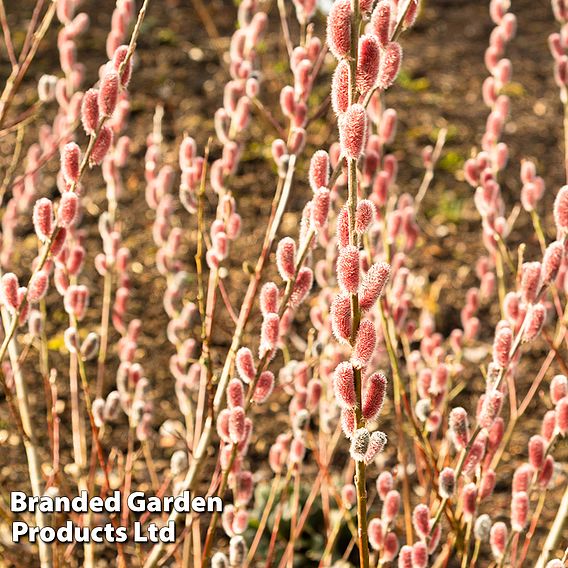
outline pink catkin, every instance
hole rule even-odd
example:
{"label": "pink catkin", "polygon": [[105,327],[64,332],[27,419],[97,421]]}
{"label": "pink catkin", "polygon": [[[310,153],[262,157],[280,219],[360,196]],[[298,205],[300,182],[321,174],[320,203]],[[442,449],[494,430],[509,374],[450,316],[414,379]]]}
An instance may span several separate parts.
{"label": "pink catkin", "polygon": [[236,485],[236,502],[241,505],[245,505],[249,503],[252,498],[254,489],[254,483],[252,473],[244,471],[237,476]]}
{"label": "pink catkin", "polygon": [[62,250],[66,240],[67,232],[65,228],[60,228],[52,242],[51,250],[52,256],[57,256]]}
{"label": "pink catkin", "polygon": [[340,250],[339,256],[337,262],[337,276],[339,285],[343,292],[353,294],[357,292],[359,286],[360,264],[360,258],[358,248],[352,245],[349,245]]}
{"label": "pink catkin", "polygon": [[428,562],[428,548],[424,542],[418,542],[413,545],[412,550],[412,568],[427,568]]}
{"label": "pink catkin", "polygon": [[475,514],[476,509],[477,489],[475,483],[468,483],[463,487],[462,492],[462,508],[465,521],[466,520],[471,520]]}
{"label": "pink catkin", "polygon": [[379,135],[383,143],[389,143],[393,141],[396,132],[397,116],[397,112],[393,109],[386,109],[383,114],[381,120],[379,128]]}
{"label": "pink catkin", "polygon": [[356,461],[360,462],[365,461],[365,457],[369,448],[370,438],[369,431],[365,428],[356,429],[351,440],[350,451],[351,458]]}
{"label": "pink catkin", "polygon": [[350,408],[341,408],[341,424],[343,432],[347,438],[351,438],[355,429],[355,412]]}
{"label": "pink catkin", "polygon": [[533,303],[536,299],[539,289],[541,274],[541,262],[529,262],[523,264],[521,287],[521,296],[524,302]]}
{"label": "pink catkin", "polygon": [[48,198],[42,198],[35,202],[33,213],[33,222],[36,233],[38,237],[41,241],[45,241],[50,237],[53,230],[53,204]]}
{"label": "pink catkin", "polygon": [[525,342],[534,340],[540,333],[544,324],[546,317],[546,307],[541,303],[530,305],[526,316],[527,320],[526,327],[523,336],[523,340]]}
{"label": "pink catkin", "polygon": [[415,530],[418,536],[422,539],[426,539],[430,533],[430,515],[429,510],[427,506],[423,504],[418,504],[415,508],[412,515],[412,522]]}
{"label": "pink catkin", "polygon": [[458,450],[461,450],[465,448],[469,440],[469,430],[467,412],[461,407],[457,407],[451,411],[449,419],[449,428],[455,445]]}
{"label": "pink catkin", "polygon": [[100,116],[110,117],[113,113],[116,107],[118,99],[119,79],[117,72],[112,71],[105,74],[101,80],[98,99]]}
{"label": "pink catkin", "polygon": [[256,369],[254,363],[252,353],[249,348],[243,347],[238,350],[236,357],[236,367],[240,377],[244,382],[249,383],[253,381],[255,377],[256,373]]}
{"label": "pink catkin", "polygon": [[61,226],[67,228],[73,225],[77,217],[79,202],[78,196],[72,192],[66,192],[62,195],[57,212],[58,221]]}
{"label": "pink catkin", "polygon": [[346,342],[350,339],[352,321],[351,318],[351,310],[350,299],[347,294],[342,293],[335,296],[330,307],[330,316],[332,331],[336,339],[341,342]]}
{"label": "pink catkin", "polygon": [[479,490],[479,496],[482,501],[491,495],[494,489],[496,480],[496,474],[494,470],[489,469],[485,471],[482,479]]}
{"label": "pink catkin", "polygon": [[356,404],[355,384],[354,377],[353,368],[351,364],[347,362],[342,362],[335,369],[333,380],[333,387],[337,402],[343,409],[352,409]]}
{"label": "pink catkin", "polygon": [[376,332],[374,324],[369,320],[363,320],[360,324],[356,339],[354,351],[351,360],[354,367],[360,369],[365,367],[369,362],[374,352],[376,344]]}
{"label": "pink catkin", "polygon": [[362,408],[362,414],[366,421],[373,421],[379,414],[382,408],[385,396],[387,384],[387,379],[382,373],[378,372],[370,376],[367,380],[367,388],[364,394]]}
{"label": "pink catkin", "polygon": [[339,129],[339,139],[342,152],[345,157],[349,159],[358,159],[361,155],[366,140],[367,128],[367,113],[364,107],[359,104],[352,104],[344,114],[340,116],[338,121]]}
{"label": "pink catkin", "polygon": [[325,187],[321,187],[315,194],[313,199],[312,218],[315,228],[319,230],[323,229],[325,227],[330,208],[331,198],[330,191]]}
{"label": "pink catkin", "polygon": [[505,425],[504,426],[504,421],[501,417],[497,417],[488,433],[488,452],[492,452],[496,450],[500,444],[503,438]]}
{"label": "pink catkin", "polygon": [[541,429],[541,434],[549,443],[552,438],[554,434],[556,427],[556,410],[548,410],[545,414],[543,418]]}
{"label": "pink catkin", "polygon": [[566,235],[568,232],[568,186],[563,186],[558,193],[555,200],[553,209],[556,228],[560,235]]}
{"label": "pink catkin", "polygon": [[259,302],[261,311],[263,315],[271,313],[277,313],[278,309],[278,289],[276,285],[272,282],[267,282],[261,289]]}
{"label": "pink catkin", "polygon": [[456,479],[455,472],[452,468],[446,467],[440,472],[439,479],[439,491],[441,498],[448,499],[452,497],[455,491]]}
{"label": "pink catkin", "polygon": [[315,193],[322,187],[327,187],[329,180],[329,169],[330,167],[329,156],[327,152],[323,150],[318,150],[313,155],[310,162],[309,173],[309,180],[311,188]]}
{"label": "pink catkin", "polygon": [[349,106],[349,63],[345,60],[341,60],[337,66],[332,78],[331,89],[331,101],[333,110],[336,115],[339,116],[346,112]]}
{"label": "pink catkin", "polygon": [[232,379],[229,383],[227,387],[227,403],[229,408],[231,409],[235,407],[244,407],[244,394],[243,383],[238,379]]}
{"label": "pink catkin", "polygon": [[229,418],[229,422],[228,426],[230,438],[233,444],[237,444],[241,442],[245,439],[245,410],[241,407],[233,407],[231,411]]}
{"label": "pink catkin", "polygon": [[564,436],[568,433],[568,397],[563,397],[556,405],[556,424],[559,432]]}
{"label": "pink catkin", "polygon": [[302,462],[304,458],[305,454],[305,445],[302,440],[298,439],[299,438],[294,438],[291,443],[290,450],[289,459],[292,464],[298,464]]}
{"label": "pink catkin", "polygon": [[357,206],[356,212],[355,227],[356,232],[361,235],[367,231],[371,225],[375,218],[376,212],[374,204],[370,200],[364,199],[366,200],[360,200]]}
{"label": "pink catkin", "polygon": [[267,370],[267,371],[262,372],[257,382],[253,396],[253,400],[258,404],[262,404],[268,399],[273,390],[274,386],[274,376],[272,372]]}
{"label": "pink catkin", "polygon": [[218,414],[216,424],[217,433],[220,439],[228,444],[231,440],[229,434],[229,418],[231,413],[229,409],[224,409]]}
{"label": "pink catkin", "polygon": [[466,475],[470,476],[473,474],[483,458],[485,454],[485,447],[486,445],[485,438],[480,435],[472,444],[467,454],[467,457],[465,461],[463,470]]}
{"label": "pink catkin", "polygon": [[89,160],[91,165],[100,165],[111,147],[113,139],[113,131],[106,125],[101,128],[92,150]]}
{"label": "pink catkin", "polygon": [[389,491],[393,489],[394,485],[394,481],[393,477],[391,473],[387,471],[382,471],[379,475],[376,483],[377,489],[380,499],[384,500]]}
{"label": "pink catkin", "polygon": [[384,433],[379,431],[376,431],[371,434],[367,450],[364,457],[364,460],[367,465],[371,463],[375,458],[378,454],[382,452],[387,443],[387,437]]}
{"label": "pink catkin", "polygon": [[517,468],[513,474],[512,487],[512,493],[525,492],[528,490],[530,482],[532,478],[533,473],[533,469],[531,465],[526,463]]}
{"label": "pink catkin", "polygon": [[293,239],[289,237],[284,237],[278,244],[276,254],[276,258],[278,270],[283,280],[288,281],[294,276],[295,270],[295,265],[296,245]]}
{"label": "pink catkin", "polygon": [[556,404],[563,398],[568,394],[568,381],[565,375],[555,375],[551,381],[550,386],[550,396],[553,404]]}
{"label": "pink catkin", "polygon": [[368,530],[369,542],[373,550],[378,550],[382,547],[384,538],[383,529],[382,523],[380,519],[376,518],[369,521]]}
{"label": "pink catkin", "polygon": [[337,223],[336,230],[337,242],[340,249],[347,247],[349,244],[349,214],[348,209],[345,205],[340,211],[337,217]]}
{"label": "pink catkin", "polygon": [[362,95],[366,94],[375,84],[378,76],[380,60],[380,47],[379,42],[375,36],[371,35],[363,35],[359,40],[359,46],[356,79],[357,88]]}
{"label": "pink catkin", "polygon": [[7,273],[2,276],[1,283],[1,297],[3,305],[10,311],[12,312],[16,310],[18,306],[18,290],[19,284],[16,275],[12,273]]}
{"label": "pink catkin", "polygon": [[500,412],[503,400],[503,395],[499,390],[494,390],[485,396],[479,417],[479,425],[483,428],[490,429]]}
{"label": "pink catkin", "polygon": [[511,507],[511,527],[514,532],[521,532],[525,527],[528,519],[529,501],[527,492],[522,491],[514,494],[512,498]]}
{"label": "pink catkin", "polygon": [[528,452],[530,465],[537,470],[543,466],[545,457],[546,441],[541,435],[535,435],[530,438],[528,446]]}
{"label": "pink catkin", "polygon": [[391,270],[389,265],[385,263],[378,263],[372,265],[367,272],[363,280],[360,293],[360,307],[363,311],[367,311],[371,309],[377,300],[382,294],[390,276]]}
{"label": "pink catkin", "polygon": [[544,462],[543,466],[540,472],[537,480],[540,487],[545,489],[549,484],[551,480],[554,473],[554,458],[549,455]]}
{"label": "pink catkin", "polygon": [[564,247],[561,242],[557,241],[550,244],[547,248],[543,257],[542,270],[542,280],[544,284],[548,285],[555,280],[561,265],[564,255]]}
{"label": "pink catkin", "polygon": [[383,49],[386,47],[390,40],[391,14],[391,6],[389,0],[381,0],[376,6],[371,17],[371,25],[373,32],[376,36],[378,41]]}
{"label": "pink catkin", "polygon": [[116,71],[118,73],[122,64],[123,68],[121,75],[120,73],[121,84],[123,87],[127,87],[131,78],[132,62],[131,58],[125,63],[126,58],[128,53],[128,45],[120,45],[115,51],[112,60],[113,67]]}
{"label": "pink catkin", "polygon": [[412,546],[408,545],[403,545],[399,552],[398,564],[398,568],[413,568],[413,561],[412,556],[413,550]]}
{"label": "pink catkin", "polygon": [[386,47],[381,58],[378,80],[378,84],[381,89],[385,90],[389,88],[397,77],[402,61],[402,49],[399,43],[395,42],[390,42]]}
{"label": "pink catkin", "polygon": [[495,339],[493,346],[493,362],[501,368],[506,368],[509,363],[511,347],[512,347],[513,335],[511,329],[507,327],[503,327],[496,332]]}
{"label": "pink catkin", "polygon": [[490,534],[490,544],[493,556],[498,560],[502,558],[504,553],[507,540],[507,526],[502,522],[497,522],[491,527]]}
{"label": "pink catkin", "polygon": [[71,142],[65,145],[61,153],[61,170],[65,181],[69,184],[75,183],[79,180],[80,158],[81,154],[79,146],[75,142]]}
{"label": "pink catkin", "polygon": [[30,303],[36,303],[45,296],[48,287],[49,277],[48,273],[44,270],[40,270],[32,278],[29,285],[27,298]]}
{"label": "pink catkin", "polygon": [[299,272],[289,301],[290,307],[294,308],[300,305],[305,300],[311,289],[313,282],[313,271],[307,267],[302,267]]}
{"label": "pink catkin", "polygon": [[343,58],[350,52],[351,44],[351,0],[336,0],[330,10],[327,21],[327,41],[330,51],[338,60]]}
{"label": "pink catkin", "polygon": [[387,524],[392,523],[399,513],[401,501],[401,497],[398,491],[393,489],[387,493],[384,499],[383,505],[381,513],[382,520]]}
{"label": "pink catkin", "polygon": [[264,316],[261,328],[261,350],[264,349],[271,351],[277,347],[279,335],[279,327],[280,319],[277,313],[269,313]]}
{"label": "pink catkin", "polygon": [[[431,533],[428,545],[428,550],[431,555],[437,548],[440,542],[441,538],[442,530],[441,532],[441,527],[438,523],[431,531]],[[430,523],[431,527],[434,521],[432,519]]]}
{"label": "pink catkin", "polygon": [[405,15],[403,24],[405,30],[413,26],[416,20],[418,14],[419,0],[412,0]]}
{"label": "pink catkin", "polygon": [[399,543],[398,538],[394,532],[390,532],[385,536],[382,557],[385,562],[392,562],[395,558],[399,550]]}

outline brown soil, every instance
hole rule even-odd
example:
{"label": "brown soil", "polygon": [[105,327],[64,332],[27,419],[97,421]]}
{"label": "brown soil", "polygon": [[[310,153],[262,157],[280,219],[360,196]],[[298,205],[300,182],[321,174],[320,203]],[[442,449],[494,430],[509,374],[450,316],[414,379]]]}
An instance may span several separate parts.
{"label": "brown soil", "polygon": [[[399,189],[415,195],[421,176],[420,149],[435,140],[436,129],[447,126],[449,135],[441,165],[424,204],[420,224],[425,236],[411,260],[431,284],[441,278],[444,284],[436,315],[439,330],[447,335],[457,324],[466,289],[476,284],[473,266],[483,250],[471,189],[463,180],[460,166],[479,142],[488,112],[480,97],[481,84],[486,74],[482,58],[492,26],[485,3],[428,0],[416,27],[402,38],[405,54],[403,78],[386,95],[386,102],[398,110],[400,122],[394,148],[400,161]],[[164,105],[165,161],[175,166],[177,146],[184,131],[194,136],[201,150],[212,132],[212,116],[222,100],[222,87],[228,76],[226,65],[217,54],[227,48],[236,8],[229,1],[213,0],[206,4],[222,39],[211,41],[189,2],[153,0],[139,42],[137,67],[131,84],[132,110],[128,134],[133,139],[132,154],[125,172],[125,193],[119,207],[126,243],[139,263],[134,275],[129,317],[142,319],[144,328],[137,357],[152,382],[156,431],[165,418],[179,419],[168,362],[172,349],[165,337],[166,317],[160,300],[165,286],[154,265],[155,248],[149,231],[153,218],[143,197],[143,161],[146,135],[151,131],[153,109],[158,102]],[[547,35],[556,29],[548,1],[517,0],[512,7],[519,23],[519,34],[507,50],[515,72],[510,91],[513,112],[504,137],[510,148],[510,161],[503,177],[503,193],[510,208],[519,199],[519,166],[521,158],[533,158],[548,188],[539,210],[547,216],[544,228],[548,238],[555,236],[550,214],[555,193],[564,181],[562,111],[552,73],[552,61],[547,46]],[[234,246],[225,281],[233,306],[238,307],[248,280],[241,263],[256,260],[265,228],[259,220],[267,217],[276,179],[266,148],[275,135],[264,119],[254,121],[240,174],[234,180],[233,188],[244,223],[242,234]],[[4,403],[0,407],[0,483],[4,491],[28,488],[25,456]],[[95,329],[102,284],[91,263],[99,243],[95,218],[106,202],[98,171],[86,180],[89,205],[84,224],[90,256],[84,270],[84,280],[91,280],[92,309],[85,323]],[[81,59],[88,68],[87,85],[94,81],[105,56],[101,51],[113,4],[110,0],[86,1],[81,6],[92,18],[90,29],[80,43]],[[526,432],[537,433],[546,405],[537,396],[519,434],[513,441],[498,478],[502,509],[493,505],[493,520],[508,519],[509,480],[513,466],[526,456]],[[271,416],[258,422],[251,456],[263,455],[277,434],[287,428],[286,404],[271,403],[260,412]],[[295,233],[297,218],[308,196],[306,158],[301,162],[282,231]],[[38,426],[44,430],[45,400],[33,353],[25,364]],[[279,91],[290,79],[286,66],[266,69],[262,100],[274,109]],[[526,392],[546,352],[546,345],[540,342],[525,359],[518,381],[518,392]],[[213,347],[214,365],[220,368],[232,334],[232,322],[221,312]],[[32,69],[32,79],[58,65],[54,33],[47,38]],[[482,388],[481,374],[470,364],[464,377],[469,385],[457,401],[470,409]],[[314,124],[305,156],[334,135],[330,116]],[[71,462],[71,428],[68,406],[61,419],[62,462]],[[284,53],[277,31],[276,6],[272,7],[271,31],[266,40],[266,59],[275,52]],[[489,341],[498,316],[494,305],[484,306],[481,340]],[[522,242],[532,234],[529,218],[521,213],[510,242]],[[6,566],[33,566],[28,550],[6,552]],[[8,1],[9,21],[23,23],[33,2],[25,0],[13,8]],[[58,381],[60,396],[66,400],[65,354],[53,352],[51,364],[63,370]],[[59,298],[53,293],[49,298],[50,319],[59,326],[64,318]],[[14,258],[15,271],[22,275],[33,254],[33,238],[28,249]],[[127,444],[125,423],[108,434],[121,452]],[[154,449],[159,474],[167,468],[171,449]],[[107,368],[106,387],[110,391],[118,357],[112,349]],[[544,518],[551,520],[563,488],[559,487],[552,493]],[[34,97],[32,80],[17,102],[23,108]],[[531,236],[525,257],[538,259],[538,245]],[[321,100],[326,96],[329,75],[325,73],[316,91]],[[195,232],[195,220],[182,213],[177,222]],[[147,472],[141,459],[135,474],[138,482],[148,481]],[[395,437],[393,432],[385,460],[394,465]],[[0,140],[2,166],[9,159],[10,146]],[[308,549],[298,555],[299,566],[312,565]],[[559,459],[568,457],[567,445],[562,441],[555,452]],[[32,233],[28,222],[21,224],[22,238]],[[203,489],[208,486],[212,470],[204,472]],[[58,167],[54,159],[46,170],[52,176]],[[189,244],[186,256],[191,267],[193,247]],[[304,329],[305,317],[299,317],[298,330]],[[47,441],[42,459],[50,460]],[[219,146],[213,144],[212,157],[219,154]],[[280,391],[273,400],[287,401]],[[255,343],[254,332],[243,341]],[[3,59],[0,66],[3,77],[7,67]],[[255,330],[256,314],[248,329]],[[388,433],[390,422],[387,418],[383,427]],[[46,190],[53,179],[46,175]],[[29,128],[29,141],[37,134]],[[537,538],[546,532],[538,528]],[[324,29],[320,19],[316,29]]]}

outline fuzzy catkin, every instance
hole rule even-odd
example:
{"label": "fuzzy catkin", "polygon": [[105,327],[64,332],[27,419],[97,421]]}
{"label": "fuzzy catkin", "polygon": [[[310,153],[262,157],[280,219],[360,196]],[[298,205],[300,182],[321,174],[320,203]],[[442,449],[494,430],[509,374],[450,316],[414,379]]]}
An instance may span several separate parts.
{"label": "fuzzy catkin", "polygon": [[351,0],[336,0],[333,4],[330,10],[327,21],[327,43],[332,54],[339,60],[346,56],[350,52],[351,44]]}
{"label": "fuzzy catkin", "polygon": [[362,416],[368,421],[375,420],[382,408],[386,391],[387,381],[386,377],[382,373],[378,372],[370,376],[367,380],[367,388],[364,394],[362,409]]}
{"label": "fuzzy catkin", "polygon": [[367,113],[364,107],[359,104],[353,104],[338,118],[340,144],[343,155],[350,159],[356,160],[361,156],[367,136]]}
{"label": "fuzzy catkin", "polygon": [[376,344],[376,332],[374,324],[369,320],[364,320],[360,322],[359,329],[357,333],[354,350],[351,360],[354,367],[360,369],[366,367],[370,360],[374,352]]}
{"label": "fuzzy catkin", "polygon": [[383,293],[387,282],[390,277],[391,269],[387,263],[376,263],[371,266],[363,278],[360,294],[360,306],[363,311],[367,311],[371,309],[377,300]]}

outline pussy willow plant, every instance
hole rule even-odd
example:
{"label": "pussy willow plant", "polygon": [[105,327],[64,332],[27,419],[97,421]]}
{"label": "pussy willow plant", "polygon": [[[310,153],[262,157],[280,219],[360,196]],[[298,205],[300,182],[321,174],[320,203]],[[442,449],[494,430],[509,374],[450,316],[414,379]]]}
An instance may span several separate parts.
{"label": "pussy willow plant", "polygon": [[[401,33],[412,26],[420,8],[416,0],[334,0],[326,17],[325,42],[317,32],[324,19],[310,0],[271,3],[243,0],[238,7],[238,25],[225,56],[227,78],[209,140],[195,132],[181,133],[175,149],[163,134],[164,107],[158,104],[146,127],[143,197],[151,214],[152,261],[163,284],[164,350],[171,381],[163,385],[168,401],[154,396],[144,351],[144,312],[138,320],[130,315],[140,259],[128,244],[128,210],[122,206],[124,170],[130,166],[128,127],[129,94],[136,44],[149,2],[117,1],[105,47],[107,59],[93,87],[81,92],[85,77],[77,40],[90,21],[73,0],[38,1],[21,46],[14,40],[4,2],[0,0],[0,21],[11,71],[0,99],[0,136],[13,140],[14,150],[2,179],[1,307],[4,336],[0,349],[3,393],[25,450],[33,495],[72,493],[84,489],[102,496],[119,487],[124,499],[136,488],[162,496],[187,490],[223,497],[225,509],[204,519],[175,511],[166,519],[177,524],[177,543],[136,550],[117,544],[118,565],[275,566],[282,568],[314,562],[327,567],[340,558],[369,566],[523,566],[533,557],[540,568],[565,565],[568,551],[558,552],[568,505],[566,489],[549,531],[542,531],[546,502],[567,479],[556,460],[568,430],[568,380],[554,373],[547,390],[540,387],[566,344],[568,185],[556,194],[552,225],[538,212],[546,184],[534,161],[520,160],[520,192],[507,188],[518,203],[508,215],[502,176],[509,160],[506,132],[513,63],[504,56],[518,25],[507,0],[490,0],[489,16],[494,25],[484,59],[490,76],[483,81],[482,98],[490,110],[480,147],[464,165],[464,178],[473,188],[485,251],[473,269],[480,283],[465,293],[459,326],[442,336],[425,293],[444,299],[429,285],[421,209],[444,145],[445,130],[421,154],[424,176],[418,185],[398,186],[397,128],[396,91],[390,92],[402,63]],[[239,251],[251,222],[240,202],[241,174],[260,139],[274,188],[258,258],[241,273]],[[36,101],[22,111],[17,94],[52,22],[60,23],[57,43],[61,70],[39,78]],[[548,38],[561,101],[566,112],[568,4],[554,0],[551,7],[561,30]],[[290,74],[275,98],[264,84],[272,66],[271,51],[258,48],[276,26]],[[29,393],[33,352],[45,386],[49,451],[46,460]],[[540,430],[522,438],[527,460],[515,460],[512,478],[503,466],[528,409],[542,415]],[[532,345],[548,342],[549,352],[524,396],[520,361]],[[20,252],[19,227],[32,220],[40,251],[29,267],[12,267]],[[67,547],[38,543],[40,566],[71,564],[77,544]],[[333,144],[303,156],[326,109],[329,101]],[[298,230],[284,230],[288,200],[308,185]],[[72,463],[65,463],[60,411],[69,394]],[[87,173],[101,166],[105,203],[93,207]],[[466,374],[483,376],[483,394],[473,403],[461,396]],[[81,557],[85,567],[98,565],[99,546],[85,541]],[[54,203],[48,171],[53,157],[61,157],[55,183],[62,196]],[[130,531],[133,520],[126,506],[107,521]],[[57,369],[52,347],[59,334],[68,361]],[[494,490],[499,481],[512,494],[504,511]],[[515,225],[527,213],[530,230],[514,243]],[[209,33],[215,32],[206,6],[194,0]],[[98,218],[95,244],[85,231],[92,211]],[[158,411],[173,401],[171,412],[153,433]],[[37,141],[25,151],[26,133],[38,123]],[[231,329],[228,350],[217,342],[219,330]],[[482,312],[491,302],[498,306],[498,323]],[[85,530],[101,521],[88,513],[79,520]],[[34,523],[43,528],[55,521],[38,511]],[[55,120],[48,126],[43,112],[56,104]],[[282,428],[264,430],[271,412]],[[141,522],[167,520],[145,513]],[[31,273],[24,287],[15,273]],[[123,427],[124,445],[111,434]],[[52,316],[62,303],[64,318]]]}

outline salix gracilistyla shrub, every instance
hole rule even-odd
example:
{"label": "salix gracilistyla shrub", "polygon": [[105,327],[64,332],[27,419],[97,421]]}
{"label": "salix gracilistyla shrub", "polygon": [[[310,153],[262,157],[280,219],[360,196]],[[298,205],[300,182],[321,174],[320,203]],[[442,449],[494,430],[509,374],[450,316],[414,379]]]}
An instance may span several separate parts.
{"label": "salix gracilistyla shrub", "polygon": [[[24,447],[32,494],[73,495],[82,490],[102,496],[118,488],[124,501],[135,489],[159,495],[204,494],[223,498],[224,509],[202,517],[192,513],[144,514],[141,522],[175,523],[177,544],[153,543],[139,547],[79,543],[82,564],[93,567],[114,553],[118,565],[290,566],[345,561],[363,567],[389,565],[402,567],[564,565],[568,552],[559,552],[568,499],[559,449],[568,431],[568,381],[562,373],[566,326],[568,185],[555,192],[553,214],[546,215],[547,175],[535,157],[514,156],[508,145],[514,58],[507,49],[516,40],[517,20],[507,0],[488,1],[489,43],[483,59],[489,76],[480,79],[481,98],[489,110],[483,132],[464,164],[459,190],[470,194],[479,222],[481,254],[471,268],[473,287],[456,291],[462,298],[457,318],[442,322],[444,293],[429,303],[431,264],[425,206],[447,134],[444,128],[420,154],[422,180],[401,183],[399,173],[416,160],[401,160],[397,92],[406,34],[421,12],[418,0],[335,0],[326,7],[309,0],[267,2],[243,0],[235,10],[236,27],[227,43],[216,41],[207,6],[197,6],[222,65],[223,84],[215,90],[210,132],[166,132],[171,109],[154,99],[142,114],[144,140],[129,128],[129,109],[137,87],[137,45],[150,1],[117,0],[96,70],[82,63],[80,38],[89,32],[90,15],[73,0],[38,3],[21,45],[12,39],[3,2],[0,17],[11,72],[0,99],[0,136],[13,142],[13,154],[2,182],[1,304],[4,335],[0,350],[5,404]],[[566,107],[568,4],[553,0],[551,12],[559,29],[548,37],[560,106]],[[29,86],[28,70],[49,28],[57,26],[58,68],[38,75],[31,108],[17,94]],[[67,563],[73,553],[40,542],[38,552],[42,568]],[[125,196],[126,184],[145,213],[144,235],[135,234]],[[255,195],[266,180],[273,188],[258,220],[242,194]],[[104,521],[131,531],[134,519],[126,506]],[[159,305],[162,318],[156,322],[138,305],[142,299]],[[86,513],[73,519],[86,531],[103,521]],[[21,237],[23,227],[33,228],[32,255]],[[520,172],[515,188],[504,185],[506,171]],[[48,515],[37,511],[34,522],[41,527],[54,523]],[[539,419],[537,431],[526,427],[528,409]],[[46,396],[41,406],[30,395],[30,387]],[[298,209],[298,224],[289,223],[291,206]],[[558,497],[558,506],[550,513],[545,505]],[[329,127],[330,139],[322,136],[323,121]]]}

